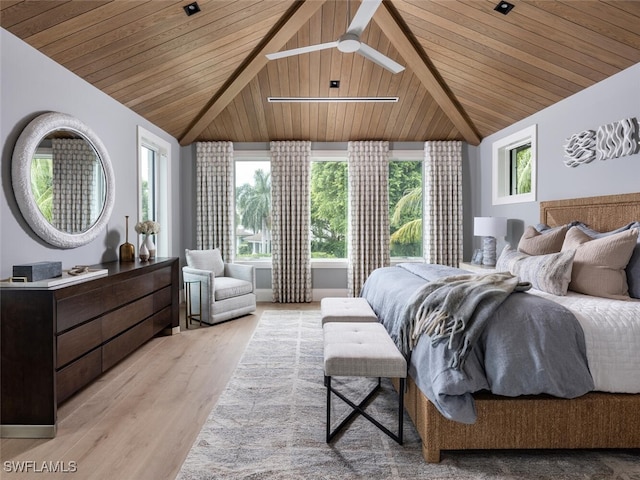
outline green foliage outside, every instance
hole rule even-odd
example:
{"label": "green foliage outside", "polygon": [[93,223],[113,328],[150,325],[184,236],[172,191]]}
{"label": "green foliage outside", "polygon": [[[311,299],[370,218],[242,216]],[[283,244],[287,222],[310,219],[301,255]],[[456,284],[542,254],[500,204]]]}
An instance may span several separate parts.
{"label": "green foliage outside", "polygon": [[390,215],[391,257],[422,257],[422,205],[423,201],[422,188],[422,163],[418,161],[398,161],[389,163],[389,195]]}
{"label": "green foliage outside", "polygon": [[254,173],[253,184],[246,183],[240,186],[236,191],[236,206],[239,217],[239,223],[247,229],[262,236],[262,241],[260,253],[252,253],[251,245],[246,242],[239,244],[237,256],[247,259],[256,259],[270,257],[271,221],[271,178],[270,173],[258,168]]}
{"label": "green foliage outside", "polygon": [[346,162],[330,162],[312,162],[310,191],[311,199],[311,252],[312,258],[346,258],[347,252],[347,193],[348,185],[347,181],[348,171]]}
{"label": "green foliage outside", "polygon": [[142,221],[149,220],[151,219],[149,209],[149,182],[143,179],[141,188],[142,206]]}
{"label": "green foliage outside", "polygon": [[531,151],[531,145],[528,145],[523,148],[517,150],[516,155],[516,168],[517,194],[531,193],[531,176],[532,172]]}
{"label": "green foliage outside", "polygon": [[[311,203],[311,258],[322,259],[347,258],[348,167],[346,162],[325,161],[323,162],[312,162],[310,191]],[[418,161],[398,161],[390,163],[389,178],[389,194],[391,234],[391,257],[422,257],[422,164]],[[270,174],[260,170],[256,170],[252,184],[245,183],[236,189],[237,223],[254,233],[261,232],[264,238],[270,239],[271,217],[271,189]],[[246,259],[258,259],[270,256],[270,253],[252,253],[252,246],[242,240],[238,247],[237,256]]]}
{"label": "green foliage outside", "polygon": [[31,165],[31,185],[35,201],[44,218],[50,223],[52,223],[53,217],[53,163],[51,158],[41,158],[33,157]]}

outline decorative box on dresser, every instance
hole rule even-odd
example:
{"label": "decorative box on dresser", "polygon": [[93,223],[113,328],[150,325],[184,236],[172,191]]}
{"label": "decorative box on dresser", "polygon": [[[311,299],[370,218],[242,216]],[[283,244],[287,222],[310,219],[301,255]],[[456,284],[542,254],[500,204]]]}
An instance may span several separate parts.
{"label": "decorative box on dresser", "polygon": [[177,258],[160,258],[146,263],[135,262],[125,263],[113,262],[94,265],[91,269],[107,269],[106,275],[54,287],[4,287],[0,289],[1,327],[1,377],[0,432],[2,437],[50,438],[55,436],[57,406],[154,336],[161,332],[174,333],[179,331],[179,266]]}

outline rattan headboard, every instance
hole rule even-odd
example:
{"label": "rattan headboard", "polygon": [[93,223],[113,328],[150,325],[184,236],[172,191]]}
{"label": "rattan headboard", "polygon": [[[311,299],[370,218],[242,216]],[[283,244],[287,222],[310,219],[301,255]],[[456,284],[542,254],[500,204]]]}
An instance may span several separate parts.
{"label": "rattan headboard", "polygon": [[540,221],[550,226],[563,225],[575,220],[579,220],[595,230],[603,232],[612,230],[633,221],[640,221],[640,192],[634,193],[552,201],[540,202]]}

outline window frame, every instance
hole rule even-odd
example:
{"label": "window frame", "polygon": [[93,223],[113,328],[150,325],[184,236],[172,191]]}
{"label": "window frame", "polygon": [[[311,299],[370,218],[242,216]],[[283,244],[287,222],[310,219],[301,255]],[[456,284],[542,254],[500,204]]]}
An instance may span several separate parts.
{"label": "window frame", "polygon": [[172,238],[170,234],[172,222],[172,214],[170,206],[172,202],[172,191],[170,179],[171,167],[171,144],[138,124],[137,131],[137,180],[138,184],[137,191],[137,207],[138,221],[142,220],[142,177],[141,173],[142,147],[152,150],[156,152],[154,179],[156,184],[154,189],[157,213],[157,218],[153,219],[160,224],[160,232],[156,234],[157,238],[156,244],[158,257],[170,257],[172,250]]}
{"label": "window frame", "polygon": [[[233,186],[234,190],[233,201],[233,210],[235,215],[236,210],[235,199],[236,180],[235,171],[235,162],[242,161],[271,161],[271,152],[268,150],[234,150],[234,171]],[[422,187],[424,192],[425,183],[424,172],[424,149],[398,149],[389,151],[389,161],[418,161],[422,162]],[[348,151],[344,149],[329,150],[325,149],[313,149],[311,152],[311,161],[348,161]],[[348,267],[348,257],[343,259],[325,259],[311,258],[311,267],[314,269],[322,268],[333,269],[337,268],[339,269]],[[237,257],[236,251],[236,263],[253,265],[257,268],[270,268],[272,264],[271,258],[265,259],[245,259]],[[406,262],[424,262],[424,257],[391,257],[391,263],[396,264]],[[425,201],[423,197],[423,220],[424,222],[425,209],[424,207]],[[236,234],[234,231],[234,249],[236,242]],[[423,235],[423,252],[424,250],[424,233]]]}
{"label": "window frame", "polygon": [[[158,150],[150,147],[143,142],[140,146],[140,150],[144,149],[149,152],[152,152],[154,158],[150,159],[148,155],[144,162],[148,164],[152,161],[152,165],[147,169],[148,177],[149,201],[148,208],[153,214],[151,220],[154,220],[158,215],[158,193],[157,189],[159,160],[160,154]],[[141,150],[140,155],[140,208],[139,217],[141,221],[145,220],[143,213],[143,207],[142,188],[144,180],[142,173],[142,165],[144,156]]]}
{"label": "window frame", "polygon": [[[348,150],[312,150],[310,162],[348,162]],[[348,265],[348,251],[345,258],[336,258],[332,259],[326,258],[311,258],[311,264],[312,268],[346,268]],[[349,223],[347,217],[347,230],[346,235],[348,236]],[[348,202],[348,184],[347,186],[347,204]],[[347,180],[348,178],[348,164],[347,166]]]}
{"label": "window frame", "polygon": [[422,202],[422,219],[423,223],[422,236],[422,256],[416,257],[390,256],[391,266],[401,263],[424,262],[424,257],[425,243],[424,234],[425,204],[426,197],[425,190],[424,150],[390,150],[389,155],[389,162],[410,161],[419,161],[421,164],[423,201]]}
{"label": "window frame", "polygon": [[[234,166],[232,183],[233,187],[233,208],[234,216],[237,216],[236,203],[236,191],[237,187],[236,182],[236,162],[265,161],[269,162],[269,170],[271,173],[271,154],[270,150],[234,150],[233,157]],[[238,257],[237,244],[237,226],[234,221],[233,245],[234,251],[234,262],[241,264],[253,265],[257,267],[267,268],[271,268],[272,262],[272,256],[259,259],[249,259]]]}
{"label": "window frame", "polygon": [[[492,143],[492,205],[498,205],[531,202],[536,201],[537,181],[537,124],[535,124]],[[530,143],[531,145],[531,192],[520,194],[511,194],[512,157],[511,151]]]}

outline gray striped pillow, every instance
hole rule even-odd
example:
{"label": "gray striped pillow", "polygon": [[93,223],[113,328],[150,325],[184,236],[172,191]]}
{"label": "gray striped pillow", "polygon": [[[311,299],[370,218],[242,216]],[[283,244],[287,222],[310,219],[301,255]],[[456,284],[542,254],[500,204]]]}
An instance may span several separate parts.
{"label": "gray striped pillow", "polygon": [[565,296],[571,279],[571,274],[575,250],[570,250],[552,254],[531,256],[513,249],[507,244],[499,257],[496,267],[496,271],[507,271],[514,275],[518,276],[521,282],[530,282],[533,288],[556,295]]}

